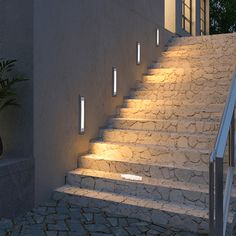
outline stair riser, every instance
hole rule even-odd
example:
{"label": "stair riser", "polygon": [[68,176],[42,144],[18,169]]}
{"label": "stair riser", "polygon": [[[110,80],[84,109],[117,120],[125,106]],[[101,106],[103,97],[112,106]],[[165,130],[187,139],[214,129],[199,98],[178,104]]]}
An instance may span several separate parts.
{"label": "stair riser", "polygon": [[[80,175],[69,173],[67,177],[67,184],[78,187],[88,189],[119,194],[130,195],[149,199],[167,201],[173,203],[195,206],[206,208],[210,207],[209,206],[209,198],[208,191],[191,190],[174,188],[173,186],[168,186],[148,185],[141,182],[131,181],[124,181],[105,178],[101,178],[89,176]],[[231,199],[230,210],[236,210],[236,198],[232,197]]]}
{"label": "stair riser", "polygon": [[199,49],[203,46],[202,50],[204,50],[206,48],[213,48],[215,49],[220,48],[225,49],[232,50],[235,43],[236,34],[234,33],[232,34],[227,34],[215,35],[200,37],[193,37],[175,38],[171,43],[170,41],[169,45],[182,46],[201,46]]}
{"label": "stair riser", "polygon": [[149,132],[129,131],[123,130],[119,130],[113,129],[115,130],[105,130],[103,133],[103,140],[109,142],[121,142],[142,144],[146,144],[159,145],[167,147],[187,148],[204,149],[212,149],[215,139],[207,136],[186,136],[177,134],[175,135],[167,133]]}
{"label": "stair riser", "polygon": [[91,153],[105,157],[112,157],[115,159],[116,157],[125,162],[129,161],[131,162],[135,160],[139,163],[144,163],[144,161],[148,161],[154,164],[179,164],[184,166],[186,165],[194,167],[199,166],[206,167],[208,166],[209,158],[210,154],[202,152],[182,151],[163,149],[157,148],[150,146],[125,145],[102,143],[93,143],[90,149]]}
{"label": "stair riser", "polygon": [[145,82],[141,82],[137,83],[137,90],[142,91],[157,91],[160,93],[167,91],[174,91],[185,92],[192,91],[196,93],[203,92],[201,91],[208,92],[210,91],[212,93],[222,91],[222,93],[228,94],[229,86],[230,86],[230,82],[229,80],[226,84],[226,80],[215,79],[215,80],[206,81],[202,80],[198,80],[198,81],[194,80],[189,82],[174,82],[176,83],[167,82],[163,81],[163,83],[154,83],[156,82],[151,83]]}
{"label": "stair riser", "polygon": [[157,119],[161,120],[176,119],[189,119],[201,120],[199,119],[207,120],[211,120],[217,122],[219,122],[221,118],[221,112],[213,112],[201,111],[203,112],[198,111],[180,110],[182,109],[170,110],[165,110],[167,111],[160,110],[154,109],[156,110],[139,109],[121,108],[119,112],[119,117],[122,118],[128,118],[149,119]]}
{"label": "stair riser", "polygon": [[196,102],[194,105],[190,101],[176,100],[171,101],[171,100],[149,100],[134,98],[132,99],[126,99],[124,102],[124,107],[129,108],[133,108],[144,109],[148,108],[149,109],[159,109],[163,107],[166,107],[172,109],[182,109],[186,107],[187,110],[192,109],[200,110],[219,111],[223,111],[224,107],[224,104],[216,104],[218,103],[206,105],[207,104],[203,103],[202,104],[197,101]]}
{"label": "stair riser", "polygon": [[219,129],[219,123],[217,122],[200,122],[189,121],[187,120],[182,122],[180,121],[173,121],[169,120],[159,121],[150,121],[128,120],[115,120],[111,121],[111,125],[113,128],[124,129],[139,130],[158,131],[179,132],[200,133],[212,134],[216,134]]}
{"label": "stair riser", "polygon": [[157,186],[142,184],[142,182],[139,183],[135,182],[128,182],[120,181],[109,179],[92,177],[69,174],[67,178],[68,184],[82,188],[90,189],[95,190],[114,193],[130,195],[145,198],[156,200],[162,200],[181,204],[185,204],[202,207],[208,207],[208,193],[196,192],[182,189],[174,189],[173,186]]}
{"label": "stair riser", "polygon": [[[196,105],[205,106],[208,104],[218,104],[222,105],[221,109],[219,110],[223,110],[223,105],[225,104],[227,96],[226,94],[222,94],[215,95],[199,93],[200,94],[194,94],[190,92],[186,92],[186,94],[184,94],[173,92],[165,92],[161,93],[155,92],[135,91],[137,92],[131,92],[130,97],[132,99],[136,99],[141,100],[139,101],[132,101],[130,100],[125,102],[125,106],[128,107],[133,108],[139,108],[147,105],[153,107],[151,106],[170,105],[186,105],[184,104],[191,105]],[[141,101],[142,100],[153,100],[149,102],[147,101]],[[157,100],[162,100],[160,101]]]}
{"label": "stair riser", "polygon": [[227,57],[234,57],[236,54],[233,54],[232,50],[223,50],[222,48],[214,49],[210,49],[202,50],[192,47],[183,47],[181,48],[171,47],[166,50],[168,51],[163,52],[162,55],[165,58],[177,58],[184,59],[189,58],[187,59],[198,58],[219,58],[219,60],[222,56],[224,58]]}
{"label": "stair riser", "polygon": [[133,204],[127,204],[123,202],[119,204],[115,202],[104,200],[97,199],[84,196],[73,196],[73,195],[56,192],[54,195],[54,199],[56,200],[60,199],[70,203],[78,205],[82,207],[100,208],[101,210],[106,212],[111,213],[132,217],[154,223],[160,225],[164,225],[169,228],[173,227],[184,230],[190,232],[207,232],[208,228],[208,224],[206,218],[196,217],[182,213],[175,213],[169,212],[166,208],[166,210],[153,209],[152,206],[140,207]]}
{"label": "stair riser", "polygon": [[191,183],[204,184],[208,184],[208,172],[188,169],[171,168],[163,166],[146,165],[142,164],[134,163],[127,163],[124,161],[102,160],[101,158],[100,160],[84,157],[80,157],[78,160],[78,167],[98,170],[112,172],[116,173],[131,174],[139,175],[148,177],[166,179],[180,181],[185,181]]}
{"label": "stair riser", "polygon": [[210,61],[197,61],[193,62],[189,61],[169,61],[157,63],[154,64],[153,67],[160,68],[166,68],[175,67],[177,68],[184,67],[182,68],[187,67],[191,68],[194,67],[200,68],[205,67],[210,67],[214,68],[214,67],[221,70],[225,70],[225,66],[227,68],[229,68],[229,66],[233,66],[232,61],[220,61],[222,62],[212,60]]}
{"label": "stair riser", "polygon": [[157,61],[160,63],[165,62],[163,63],[171,62],[180,64],[183,63],[196,64],[200,63],[206,65],[211,65],[212,63],[217,64],[232,64],[232,60],[233,62],[236,58],[236,53],[234,54],[231,53],[230,55],[215,54],[211,54],[200,56],[192,56],[187,54],[183,56],[176,56],[166,57],[162,57]]}

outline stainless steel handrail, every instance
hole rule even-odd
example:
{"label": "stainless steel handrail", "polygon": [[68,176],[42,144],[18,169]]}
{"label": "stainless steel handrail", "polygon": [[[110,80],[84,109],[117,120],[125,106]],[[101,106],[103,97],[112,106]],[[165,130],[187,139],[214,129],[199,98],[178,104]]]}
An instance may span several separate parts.
{"label": "stainless steel handrail", "polygon": [[[225,235],[228,217],[230,199],[232,187],[234,170],[235,168],[235,134],[234,119],[235,117],[234,112],[236,101],[236,70],[233,75],[231,87],[227,100],[225,108],[222,117],[218,134],[216,141],[215,146],[211,155],[209,163],[209,231],[210,235],[215,236],[221,236]],[[226,179],[225,190],[223,190],[224,183],[223,164],[224,155],[228,137],[229,137],[229,166]]]}

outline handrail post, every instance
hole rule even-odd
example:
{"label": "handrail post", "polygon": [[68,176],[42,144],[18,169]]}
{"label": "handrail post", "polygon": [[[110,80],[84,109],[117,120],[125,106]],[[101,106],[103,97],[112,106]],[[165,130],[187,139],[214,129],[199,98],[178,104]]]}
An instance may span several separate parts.
{"label": "handrail post", "polygon": [[[210,159],[209,168],[209,234],[210,236],[214,236],[215,220],[215,195],[214,191],[215,187],[215,183],[214,166],[215,162],[213,157],[211,161]],[[213,153],[212,155],[214,155]]]}
{"label": "handrail post", "polygon": [[217,236],[222,236],[223,234],[223,158],[216,157],[215,162],[215,230],[214,235]]}
{"label": "handrail post", "polygon": [[229,166],[231,167],[235,167],[235,112],[233,112],[231,123],[229,134]]}

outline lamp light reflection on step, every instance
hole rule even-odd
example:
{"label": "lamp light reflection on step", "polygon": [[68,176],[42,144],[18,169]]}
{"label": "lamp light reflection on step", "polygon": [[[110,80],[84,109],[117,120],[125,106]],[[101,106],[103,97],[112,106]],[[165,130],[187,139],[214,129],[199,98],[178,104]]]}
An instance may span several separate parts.
{"label": "lamp light reflection on step", "polygon": [[128,180],[138,181],[142,181],[142,176],[135,175],[131,174],[121,174],[121,177]]}
{"label": "lamp light reflection on step", "polygon": [[117,94],[117,68],[113,66],[112,69],[112,96],[116,96]]}
{"label": "lamp light reflection on step", "polygon": [[138,41],[136,44],[136,64],[139,65],[140,65],[141,61],[141,45]]}
{"label": "lamp light reflection on step", "polygon": [[85,97],[83,96],[79,96],[79,107],[80,115],[79,128],[79,132],[80,134],[84,134],[85,130]]}

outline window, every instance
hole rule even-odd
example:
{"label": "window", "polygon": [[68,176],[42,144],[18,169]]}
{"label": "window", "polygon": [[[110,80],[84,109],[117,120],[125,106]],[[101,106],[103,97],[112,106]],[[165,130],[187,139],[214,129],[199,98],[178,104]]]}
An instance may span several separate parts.
{"label": "window", "polygon": [[206,33],[206,0],[201,0],[200,11],[200,31],[201,35],[205,35]]}
{"label": "window", "polygon": [[183,30],[184,30],[189,33],[191,34],[192,32],[192,0],[182,0],[182,26]]}

